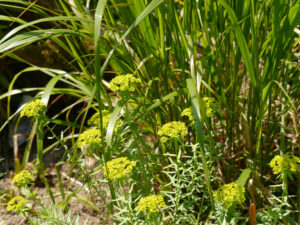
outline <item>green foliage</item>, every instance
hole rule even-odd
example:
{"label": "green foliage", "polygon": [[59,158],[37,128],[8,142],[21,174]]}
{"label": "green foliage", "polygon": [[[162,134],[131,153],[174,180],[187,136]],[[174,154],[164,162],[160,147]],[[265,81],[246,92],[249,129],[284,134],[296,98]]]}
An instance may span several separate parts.
{"label": "green foliage", "polygon": [[62,210],[59,210],[54,206],[53,205],[48,208],[44,208],[40,210],[40,214],[39,218],[35,218],[34,220],[31,220],[31,224],[34,225],[40,225],[44,224],[55,225],[84,225],[88,224],[88,219],[87,219],[81,223],[80,223],[79,219],[81,218],[77,215],[76,215],[73,217],[72,218],[70,212],[66,213],[63,213]]}
{"label": "green foliage", "polygon": [[[10,58],[26,65],[10,82],[5,77],[0,80],[7,90],[0,98],[7,100],[7,121],[1,126],[0,132],[21,110],[11,113],[11,100],[14,96],[30,92],[48,108],[59,107],[59,112],[51,113],[51,109],[42,117],[37,117],[27,144],[22,162],[22,169],[29,165],[29,155],[36,135],[38,156],[33,162],[37,170],[37,175],[45,184],[53,204],[49,209],[43,206],[36,212],[26,211],[25,215],[41,216],[40,221],[48,219],[55,224],[76,224],[80,220],[63,215],[71,198],[79,197],[74,192],[70,192],[70,181],[64,187],[58,171],[61,164],[70,164],[69,176],[76,172],[76,180],[80,180],[91,198],[84,200],[99,214],[96,198],[100,198],[107,209],[107,217],[120,224],[247,224],[247,207],[253,202],[257,208],[257,220],[280,224],[290,220],[300,222],[300,184],[292,184],[288,182],[299,179],[299,173],[282,173],[280,179],[271,173],[270,162],[274,156],[287,155],[294,159],[298,154],[299,130],[297,121],[299,101],[298,60],[297,46],[299,42],[298,34],[299,0],[283,1],[242,1],[142,0],[110,1],[54,0],[53,4],[40,1],[10,0],[0,0],[0,20],[4,25],[0,27],[0,59]],[[66,154],[56,166],[60,192],[54,193],[45,176],[44,154],[57,148],[62,148]],[[237,199],[238,204],[216,204],[213,194],[235,180],[244,194]],[[165,204],[155,209],[155,213],[146,214],[135,210],[141,198],[161,195]],[[16,87],[17,80],[24,79],[32,72],[37,72],[49,80],[45,87]],[[98,175],[110,169],[112,160],[126,158],[136,165],[123,164],[117,168],[116,177],[121,174],[122,179],[111,179]],[[37,47],[36,55],[43,62],[35,63],[29,47]],[[47,148],[42,141],[49,137],[54,142]],[[280,185],[280,191],[270,188],[271,184]],[[56,194],[63,199],[59,205],[55,199]],[[64,132],[57,132],[57,127],[63,127]],[[1,118],[4,107],[0,104]],[[275,196],[268,199],[263,196]],[[40,219],[34,219],[38,225]]]}

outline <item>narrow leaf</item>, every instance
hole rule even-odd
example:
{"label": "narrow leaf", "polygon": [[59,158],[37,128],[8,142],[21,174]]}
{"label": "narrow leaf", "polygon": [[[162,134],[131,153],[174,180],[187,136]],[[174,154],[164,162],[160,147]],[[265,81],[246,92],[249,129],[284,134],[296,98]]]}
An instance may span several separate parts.
{"label": "narrow leaf", "polygon": [[251,172],[251,170],[249,167],[248,169],[244,169],[242,173],[239,177],[237,183],[242,186],[244,187],[247,181],[250,176]]}

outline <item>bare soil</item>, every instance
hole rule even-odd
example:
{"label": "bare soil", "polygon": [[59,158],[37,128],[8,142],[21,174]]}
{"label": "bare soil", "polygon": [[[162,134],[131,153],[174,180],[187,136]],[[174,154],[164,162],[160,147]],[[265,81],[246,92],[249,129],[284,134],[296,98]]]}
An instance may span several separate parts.
{"label": "bare soil", "polygon": [[[71,198],[68,205],[71,213],[71,218],[74,218],[75,215],[79,215],[80,223],[81,225],[88,218],[88,225],[100,225],[105,224],[105,219],[107,215],[107,207],[103,207],[103,201],[97,197],[93,199],[94,204],[99,207],[97,211],[83,201],[78,196],[85,198],[91,201],[90,195],[88,193],[85,189],[82,189],[76,197]],[[1,198],[1,195],[6,196],[11,196],[14,191],[12,190],[18,190],[11,184],[11,180],[9,176],[6,176],[4,179],[0,180],[0,225],[17,225],[30,224],[25,218],[12,212],[8,212],[6,209],[6,205],[7,203],[4,198]],[[69,170],[69,165],[67,164],[61,166],[60,172],[62,180],[62,184],[66,187],[68,182],[70,182],[70,186],[69,191],[74,191],[80,187],[81,183],[73,178],[68,177],[67,174]],[[46,188],[40,184],[35,183],[31,186],[31,190],[36,191],[36,196],[43,196],[44,204],[49,207],[52,203],[50,199]],[[46,177],[53,190],[53,193],[59,193],[59,187],[56,172],[54,168],[50,168],[46,175]],[[38,210],[40,206],[36,202],[29,200],[32,205],[32,209]],[[59,196],[54,198],[56,203],[60,201],[62,197]],[[112,224],[109,220],[106,224]]]}

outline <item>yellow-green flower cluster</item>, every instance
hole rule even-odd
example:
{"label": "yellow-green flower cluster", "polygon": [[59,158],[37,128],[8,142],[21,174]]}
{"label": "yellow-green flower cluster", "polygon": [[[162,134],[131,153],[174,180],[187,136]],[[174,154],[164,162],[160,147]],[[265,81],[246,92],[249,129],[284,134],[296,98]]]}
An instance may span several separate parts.
{"label": "yellow-green flower cluster", "polygon": [[184,109],[181,114],[182,118],[184,116],[188,117],[189,121],[193,121],[192,107],[191,109],[190,107],[185,109]]}
{"label": "yellow-green flower cluster", "polygon": [[242,203],[245,201],[245,195],[244,197],[245,189],[245,188],[235,182],[231,182],[233,183],[226,184],[218,188],[218,190],[214,193],[214,197],[216,202],[221,202],[225,208],[229,208],[232,204],[237,203],[241,204]]}
{"label": "yellow-green flower cluster", "polygon": [[136,85],[141,83],[141,80],[138,78],[134,77],[134,75],[132,74],[129,74],[125,75],[121,75],[117,76],[111,80],[111,81],[108,86],[111,90],[115,92],[118,91],[125,91],[127,90],[131,92],[135,90]]}
{"label": "yellow-green flower cluster", "polygon": [[25,105],[21,111],[20,116],[21,117],[25,116],[30,117],[34,116],[34,117],[38,116],[38,114],[44,110],[45,110],[45,106],[44,103],[42,103],[40,99],[29,102]]}
{"label": "yellow-green flower cluster", "polygon": [[80,147],[89,146],[90,144],[99,143],[101,142],[101,133],[99,129],[95,128],[91,128],[85,131],[81,134],[79,135],[78,140],[78,146]]}
{"label": "yellow-green flower cluster", "polygon": [[[94,114],[88,121],[88,125],[99,126],[100,122],[100,113],[98,112]],[[110,118],[111,115],[108,110],[102,110],[102,117],[103,127],[106,128],[107,128]]]}
{"label": "yellow-green flower cluster", "polygon": [[210,97],[204,97],[201,99],[205,102],[206,108],[206,115],[207,117],[211,117],[213,116],[213,112],[216,110],[218,106],[214,98]]}
{"label": "yellow-green flower cluster", "polygon": [[160,195],[149,195],[151,196],[144,197],[140,199],[136,208],[137,211],[147,211],[151,213],[154,212],[159,212],[159,209],[163,207],[165,207],[165,203],[162,196]]}
{"label": "yellow-green flower cluster", "polygon": [[[110,120],[111,114],[108,110],[102,110],[102,121],[104,130],[106,130],[108,126]],[[88,125],[95,126],[99,127],[100,121],[100,114],[101,113],[97,112],[89,119],[88,124]],[[121,121],[119,118],[116,122],[115,129],[119,126],[121,125]]]}
{"label": "yellow-green flower cluster", "polygon": [[136,166],[136,163],[133,161],[128,160],[127,157],[120,157],[107,162],[106,166],[103,166],[105,176],[110,180],[123,178],[130,174],[135,166]]}
{"label": "yellow-green flower cluster", "polygon": [[174,122],[170,122],[164,125],[163,126],[158,132],[158,135],[162,137],[160,139],[162,143],[168,142],[167,141],[171,138],[183,136],[185,136],[188,134],[187,129],[184,123],[183,122],[179,122],[173,121]]}
{"label": "yellow-green flower cluster", "polygon": [[284,156],[276,155],[271,161],[269,165],[272,167],[273,171],[274,174],[278,174],[284,171],[289,171],[292,173],[294,173],[300,170],[300,158],[299,158],[295,156],[287,155],[282,155]]}
{"label": "yellow-green flower cluster", "polygon": [[24,170],[19,173],[15,175],[12,181],[12,183],[18,186],[19,187],[23,186],[27,186],[27,185],[32,183],[33,179],[32,180],[32,175],[28,170]]}
{"label": "yellow-green flower cluster", "polygon": [[25,205],[26,200],[21,196],[19,196],[12,198],[8,203],[7,207],[7,211],[18,211],[18,212],[22,211],[23,207],[24,203]]}

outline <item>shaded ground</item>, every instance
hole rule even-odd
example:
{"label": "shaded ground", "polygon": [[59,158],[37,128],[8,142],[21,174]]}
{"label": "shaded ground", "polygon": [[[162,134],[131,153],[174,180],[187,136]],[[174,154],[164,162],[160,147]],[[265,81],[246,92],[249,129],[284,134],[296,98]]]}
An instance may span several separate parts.
{"label": "shaded ground", "polygon": [[[80,219],[80,224],[88,218],[88,225],[100,225],[104,223],[107,213],[106,207],[103,207],[103,203],[100,198],[95,197],[94,202],[97,207],[97,212],[89,205],[77,197],[73,197],[69,203],[69,207],[72,219],[78,214]],[[20,225],[27,224],[27,220],[22,217],[15,214],[6,210],[6,203],[4,203],[2,198],[0,198],[0,221],[0,225]],[[70,181],[70,190],[71,192],[78,188],[82,184],[74,179],[67,176],[69,165],[62,165],[60,172],[62,179],[63,186],[67,186],[68,180]],[[50,198],[43,196],[48,196],[46,188],[38,184],[34,184],[31,189],[36,191],[37,196],[42,196],[45,203],[48,207],[52,204]],[[47,178],[53,189],[53,193],[59,193],[58,180],[57,182],[56,172],[52,167],[47,174]],[[3,193],[7,193],[8,190],[12,190],[14,188],[11,183],[11,180],[7,175],[4,179],[0,180],[0,197]],[[83,189],[77,194],[80,196],[89,200],[90,200],[89,194]],[[33,204],[32,208],[36,210],[40,207],[36,202],[28,201]],[[62,197],[55,197],[56,203],[60,201]],[[111,224],[109,221],[107,224]]]}

